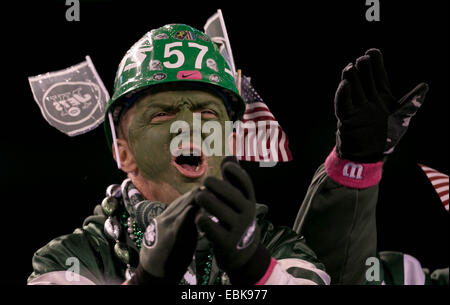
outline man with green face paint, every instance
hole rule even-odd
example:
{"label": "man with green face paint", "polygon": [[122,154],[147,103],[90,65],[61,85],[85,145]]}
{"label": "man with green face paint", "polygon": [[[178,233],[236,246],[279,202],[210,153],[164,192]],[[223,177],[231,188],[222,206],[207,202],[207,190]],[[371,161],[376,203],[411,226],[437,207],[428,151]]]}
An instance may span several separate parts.
{"label": "man with green face paint", "polygon": [[[394,254],[377,255],[376,248],[375,209],[384,158],[390,154],[408,127],[410,119],[423,103],[427,90],[427,84],[421,84],[399,101],[392,98],[380,51],[373,49],[344,69],[335,100],[335,107],[338,124],[336,147],[316,173],[300,210],[293,230],[287,227],[275,227],[266,219],[267,207],[256,203],[251,179],[240,167],[235,158],[206,154],[202,143],[207,135],[200,132],[207,123],[216,122],[225,130],[225,121],[242,119],[244,103],[236,88],[232,71],[208,36],[188,26],[176,24],[150,31],[130,49],[120,63],[115,82],[114,93],[107,107],[104,124],[108,143],[119,166],[129,176],[120,184],[107,187],[105,199],[73,234],[58,237],[36,252],[33,258],[33,273],[28,280],[30,284],[160,284],[329,284],[332,275],[332,284],[360,284],[368,282],[366,259],[380,256],[383,263],[381,279],[373,277],[372,283],[418,283],[425,279],[423,273],[408,279],[402,274],[397,278],[388,262],[398,260]],[[417,261],[405,255],[401,263],[417,266]],[[222,138],[234,147],[236,133]],[[306,246],[304,234],[312,248]]]}
{"label": "man with green face paint", "polygon": [[[202,144],[206,135],[200,134],[200,141],[196,141],[196,133],[203,128],[195,122],[198,117],[202,124],[217,122],[225,131],[225,121],[242,119],[244,103],[236,88],[233,73],[215,45],[208,36],[186,25],[174,24],[150,31],[130,49],[121,62],[116,77],[114,93],[107,107],[105,125],[108,143],[119,166],[129,176],[119,185],[110,185],[106,191],[107,197],[84,222],[83,227],[72,234],[57,238],[36,252],[33,258],[34,273],[29,277],[29,284],[53,283],[58,284],[156,284],[160,283],[183,284],[329,284],[330,278],[303,238],[288,227],[274,227],[265,217],[268,207],[256,203],[254,189],[250,178],[233,156],[206,154]],[[226,139],[234,148],[235,133],[231,133]],[[75,262],[76,269],[66,263]],[[179,137],[190,140],[177,142]]]}
{"label": "man with green face paint", "polygon": [[[211,120],[220,122],[222,130],[226,130],[223,123],[229,119],[223,101],[217,94],[200,89],[194,90],[187,87],[182,91],[180,84],[168,85],[156,87],[134,104],[127,115],[129,125],[123,129],[128,130],[127,140],[118,139],[119,155],[124,156],[121,162],[123,170],[132,173],[135,178],[134,183],[139,185],[144,193],[146,198],[163,202],[170,202],[199,184],[202,178],[210,175],[220,177],[220,165],[223,153],[218,156],[203,156],[197,144],[195,148],[199,155],[190,157],[190,152],[194,147],[188,147],[181,152],[187,152],[188,156],[176,158],[169,149],[171,144],[180,133],[171,132],[174,121],[188,122],[190,131],[194,130],[193,121],[194,114],[199,114],[202,124]],[[184,164],[183,160],[187,162],[198,162],[198,164]],[[188,132],[186,138],[189,144],[191,136]],[[127,157],[131,157],[130,161]]]}

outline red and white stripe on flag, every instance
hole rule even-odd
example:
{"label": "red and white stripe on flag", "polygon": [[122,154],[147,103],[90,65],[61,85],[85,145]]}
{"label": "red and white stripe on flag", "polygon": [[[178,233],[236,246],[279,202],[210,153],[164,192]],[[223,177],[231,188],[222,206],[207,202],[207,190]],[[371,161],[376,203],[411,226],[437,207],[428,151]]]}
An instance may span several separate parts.
{"label": "red and white stripe on flag", "polygon": [[242,121],[243,130],[238,130],[237,132],[243,134],[244,142],[245,143],[241,154],[237,154],[238,159],[247,161],[268,162],[285,162],[293,160],[288,144],[288,137],[279,124],[265,103],[261,102],[256,102],[252,103],[246,103],[246,109]]}
{"label": "red and white stripe on flag", "polygon": [[438,171],[432,168],[426,166],[422,164],[418,164],[425,173],[427,177],[428,177],[434,188],[438,194],[446,210],[449,211],[449,176]]}

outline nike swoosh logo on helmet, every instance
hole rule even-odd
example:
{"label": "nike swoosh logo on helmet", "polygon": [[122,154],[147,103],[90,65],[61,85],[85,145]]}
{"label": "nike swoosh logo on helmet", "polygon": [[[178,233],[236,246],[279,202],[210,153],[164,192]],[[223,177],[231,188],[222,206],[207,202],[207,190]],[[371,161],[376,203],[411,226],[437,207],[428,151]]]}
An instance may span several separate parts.
{"label": "nike swoosh logo on helmet", "polygon": [[177,79],[194,79],[201,80],[202,78],[201,72],[196,70],[186,71],[187,70],[183,71],[179,71],[177,74]]}
{"label": "nike swoosh logo on helmet", "polygon": [[190,76],[195,74],[196,73],[191,73],[189,74],[181,74],[182,78],[186,78]]}

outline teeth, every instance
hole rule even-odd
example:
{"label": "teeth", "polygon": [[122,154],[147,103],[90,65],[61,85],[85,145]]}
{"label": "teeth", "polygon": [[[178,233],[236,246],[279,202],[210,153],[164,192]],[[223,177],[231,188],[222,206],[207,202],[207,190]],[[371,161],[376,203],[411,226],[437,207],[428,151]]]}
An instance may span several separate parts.
{"label": "teeth", "polygon": [[199,170],[199,166],[198,165],[195,169],[195,171],[198,171]]}

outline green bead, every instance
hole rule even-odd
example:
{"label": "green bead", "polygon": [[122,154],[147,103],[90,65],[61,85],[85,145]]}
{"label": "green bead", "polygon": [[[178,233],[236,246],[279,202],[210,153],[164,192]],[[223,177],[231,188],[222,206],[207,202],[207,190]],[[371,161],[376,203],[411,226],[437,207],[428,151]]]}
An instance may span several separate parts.
{"label": "green bead", "polygon": [[117,242],[114,247],[114,251],[116,255],[120,260],[126,264],[129,264],[130,256],[129,258],[129,253],[128,249],[126,245],[119,242]]}
{"label": "green bead", "polygon": [[117,209],[119,205],[119,204],[116,198],[112,197],[107,197],[102,201],[101,206],[102,208],[104,213],[108,216],[110,216],[114,214],[114,213]]}

